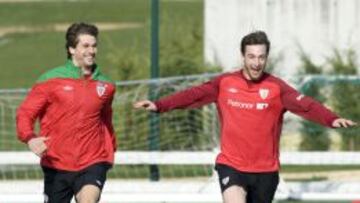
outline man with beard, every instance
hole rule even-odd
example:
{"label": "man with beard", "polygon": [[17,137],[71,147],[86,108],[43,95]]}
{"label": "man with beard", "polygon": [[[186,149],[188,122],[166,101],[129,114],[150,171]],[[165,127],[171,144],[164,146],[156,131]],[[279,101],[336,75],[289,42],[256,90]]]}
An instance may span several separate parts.
{"label": "man with beard", "polygon": [[214,102],[216,104],[221,125],[220,152],[216,159],[216,166],[224,203],[267,203],[272,202],[279,180],[278,170],[280,165],[279,160],[279,144],[284,112],[289,111],[309,120],[313,121],[330,128],[349,127],[357,124],[353,121],[341,118],[313,99],[301,94],[277,77],[265,72],[266,65],[270,49],[270,43],[265,32],[257,31],[247,35],[242,39],[240,48],[243,59],[243,67],[238,71],[231,73],[225,73],[201,85],[184,90],[154,102],[147,100],[139,101],[134,104],[134,108],[140,108],[161,113],[176,109],[194,108]]}

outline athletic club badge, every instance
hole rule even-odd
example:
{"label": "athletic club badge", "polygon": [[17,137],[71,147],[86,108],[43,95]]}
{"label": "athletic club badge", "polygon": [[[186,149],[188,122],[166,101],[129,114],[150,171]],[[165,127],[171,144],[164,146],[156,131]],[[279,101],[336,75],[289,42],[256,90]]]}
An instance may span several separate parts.
{"label": "athletic club badge", "polygon": [[260,88],[259,90],[259,94],[262,99],[266,99],[268,97],[269,93],[269,89],[264,89]]}
{"label": "athletic club badge", "polygon": [[96,90],[99,97],[103,96],[106,90],[107,86],[106,84],[102,83],[98,82],[100,83],[97,83]]}

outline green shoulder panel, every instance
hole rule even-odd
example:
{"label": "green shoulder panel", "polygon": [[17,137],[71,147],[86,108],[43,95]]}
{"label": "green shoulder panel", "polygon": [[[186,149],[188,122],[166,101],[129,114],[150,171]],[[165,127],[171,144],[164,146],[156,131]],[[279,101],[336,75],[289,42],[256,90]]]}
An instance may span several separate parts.
{"label": "green shoulder panel", "polygon": [[50,70],[41,75],[37,81],[38,82],[42,82],[46,81],[50,79],[59,78],[80,78],[80,72],[79,68],[75,67],[71,60],[67,60],[65,64],[62,66],[57,67]]}
{"label": "green shoulder panel", "polygon": [[97,67],[93,73],[92,78],[94,80],[102,81],[105,82],[114,83],[110,78],[101,73],[99,69],[101,69],[98,66]]}
{"label": "green shoulder panel", "polygon": [[[68,60],[65,65],[54,68],[48,71],[41,75],[37,81],[38,82],[44,82],[50,79],[59,78],[70,78],[77,79],[81,78],[81,72],[79,68],[75,66],[74,65],[71,60]],[[111,83],[115,83],[113,81],[101,73],[98,66],[95,69],[94,73],[92,75],[92,79]]]}
{"label": "green shoulder panel", "polygon": [[50,79],[57,78],[79,78],[79,73],[75,71],[70,71],[68,70],[70,69],[65,66],[59,66],[61,67],[57,67],[50,70],[41,75],[38,79],[37,82],[42,82],[46,81]]}

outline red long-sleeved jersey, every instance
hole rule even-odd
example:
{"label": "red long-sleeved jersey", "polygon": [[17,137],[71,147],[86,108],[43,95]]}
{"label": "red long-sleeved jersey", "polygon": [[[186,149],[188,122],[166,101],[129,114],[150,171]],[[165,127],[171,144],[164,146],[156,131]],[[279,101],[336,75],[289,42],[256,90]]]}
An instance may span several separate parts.
{"label": "red long-sleeved jersey", "polygon": [[41,159],[41,165],[61,170],[72,171],[78,171],[94,163],[103,162],[113,163],[116,145],[116,141],[112,123],[112,110],[111,106],[115,90],[114,84],[101,74],[97,67],[90,78],[84,79],[79,68],[74,66],[70,59],[66,65],[53,69],[41,76],[40,80],[31,90],[24,101],[19,107],[17,111],[17,124],[18,138],[25,143],[38,134],[34,132],[34,123],[38,117],[40,120],[40,131],[38,135],[48,137],[46,141],[47,151]]}
{"label": "red long-sleeved jersey", "polygon": [[215,162],[233,167],[240,171],[249,172],[266,172],[277,171],[279,168],[279,142],[282,126],[284,113],[288,110],[307,119],[329,127],[337,116],[319,103],[309,97],[303,95],[298,92],[281,80],[269,74],[265,73],[260,80],[255,82],[247,80],[243,75],[242,71],[224,74],[219,76],[212,80],[201,85],[190,88],[154,102],[160,112],[164,112],[181,108],[193,108],[201,106],[215,101],[217,107],[221,126],[221,150]]}

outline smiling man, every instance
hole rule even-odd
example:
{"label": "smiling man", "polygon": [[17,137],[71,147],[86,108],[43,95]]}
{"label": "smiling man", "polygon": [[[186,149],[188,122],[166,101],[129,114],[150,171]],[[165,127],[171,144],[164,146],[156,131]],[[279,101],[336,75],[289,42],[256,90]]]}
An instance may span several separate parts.
{"label": "smiling man", "polygon": [[339,117],[319,103],[311,98],[301,94],[280,79],[265,72],[266,65],[270,49],[270,43],[265,33],[260,30],[247,35],[242,39],[240,48],[243,59],[243,66],[239,71],[223,74],[208,82],[182,91],[153,102],[148,100],[139,101],[134,104],[134,108],[140,108],[161,113],[175,109],[193,108],[214,102],[216,104],[221,125],[220,146],[220,152],[216,160],[216,169],[219,175],[219,181],[224,203],[268,203],[272,202],[279,180],[278,172],[279,168],[279,142],[283,120],[283,116],[286,111],[290,111],[304,118],[332,128],[345,127],[356,125],[353,121]]}
{"label": "smiling man", "polygon": [[[66,42],[67,60],[65,65],[54,68],[42,75],[33,87],[17,111],[17,124],[18,138],[28,145],[29,149],[41,158],[41,164],[44,174],[44,194],[46,203],[69,203],[74,196],[78,203],[94,203],[99,201],[100,195],[106,179],[107,171],[113,164],[116,141],[112,123],[112,102],[115,92],[115,85],[101,73],[96,63],[98,29],[94,25],[83,23],[74,23],[68,29],[66,35]],[[40,123],[40,133],[35,133],[34,124],[39,117]]]}

